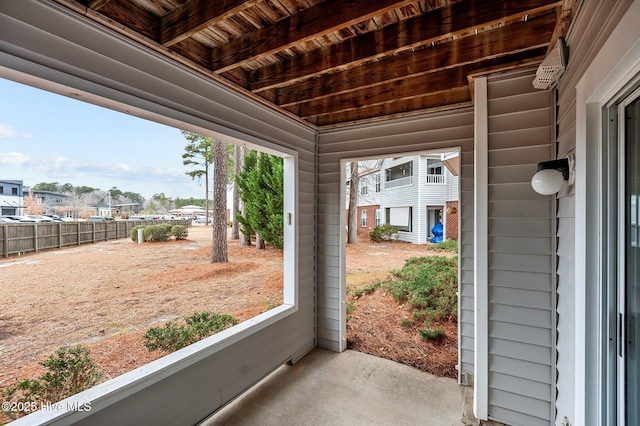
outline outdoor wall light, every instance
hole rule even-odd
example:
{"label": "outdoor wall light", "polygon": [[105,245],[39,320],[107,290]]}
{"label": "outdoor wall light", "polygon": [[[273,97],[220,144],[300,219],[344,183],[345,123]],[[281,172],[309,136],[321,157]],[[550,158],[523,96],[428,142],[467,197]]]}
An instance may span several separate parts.
{"label": "outdoor wall light", "polygon": [[574,183],[574,174],[573,170],[575,161],[573,155],[566,158],[541,162],[537,164],[537,172],[533,177],[531,181],[531,185],[536,192],[542,195],[549,195],[557,193],[562,187],[565,181],[570,185]]}

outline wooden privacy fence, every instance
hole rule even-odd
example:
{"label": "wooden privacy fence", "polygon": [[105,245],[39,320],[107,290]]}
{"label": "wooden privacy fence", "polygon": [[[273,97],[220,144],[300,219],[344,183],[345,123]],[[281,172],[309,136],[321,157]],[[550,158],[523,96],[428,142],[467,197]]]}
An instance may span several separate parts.
{"label": "wooden privacy fence", "polygon": [[50,222],[30,223],[8,224],[0,225],[0,252],[5,258],[11,255],[32,252],[37,252],[41,250],[65,247],[123,238],[130,238],[131,229],[139,225],[150,225],[162,223],[178,224],[189,226],[191,220],[115,220],[100,222]]}

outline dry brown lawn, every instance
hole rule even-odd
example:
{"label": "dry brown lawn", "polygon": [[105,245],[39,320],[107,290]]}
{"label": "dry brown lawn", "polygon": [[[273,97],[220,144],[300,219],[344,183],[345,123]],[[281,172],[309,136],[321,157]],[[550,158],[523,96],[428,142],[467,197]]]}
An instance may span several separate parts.
{"label": "dry brown lawn", "polygon": [[[145,330],[176,318],[202,311],[233,315],[243,321],[282,303],[283,277],[283,252],[269,248],[259,251],[252,247],[241,247],[237,241],[229,241],[229,264],[210,264],[211,227],[192,226],[187,240],[140,244],[124,239],[18,256],[0,260],[0,390],[16,380],[40,375],[44,369],[38,364],[60,347],[81,344],[88,347],[105,380],[131,370],[160,357],[162,353],[149,351],[143,346]],[[356,300],[347,326],[349,346],[354,349],[393,359],[441,375],[450,375],[457,359],[456,324],[447,324],[447,338],[439,347],[415,338],[418,333],[399,327],[399,322],[411,312],[382,291]],[[408,257],[433,254],[426,247],[397,242],[372,244],[365,237],[361,243],[347,246],[347,279],[349,288],[358,288],[385,277],[390,269],[400,268]]]}

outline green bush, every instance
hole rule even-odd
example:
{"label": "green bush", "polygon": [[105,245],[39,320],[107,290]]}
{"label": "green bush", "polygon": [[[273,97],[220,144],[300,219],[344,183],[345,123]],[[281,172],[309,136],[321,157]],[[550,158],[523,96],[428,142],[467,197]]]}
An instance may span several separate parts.
{"label": "green bush", "polygon": [[145,229],[146,227],[146,225],[140,225],[133,227],[131,230],[130,236],[132,241],[135,242],[139,241],[138,240],[138,229]]}
{"label": "green bush", "polygon": [[398,229],[390,224],[383,224],[377,226],[371,231],[369,235],[372,242],[376,242],[387,241],[394,239],[397,235]]}
{"label": "green bush", "polygon": [[232,316],[228,315],[217,314],[213,312],[200,312],[184,318],[184,325],[179,324],[175,321],[170,321],[163,326],[150,328],[144,335],[145,341],[144,346],[150,351],[158,350],[169,353],[182,348],[225,329],[238,323],[237,319]]}
{"label": "green bush", "polygon": [[433,250],[438,251],[445,251],[458,253],[458,241],[453,239],[448,239],[446,240],[436,244],[432,247]]}
{"label": "green bush", "polygon": [[418,330],[420,335],[423,340],[441,340],[444,338],[445,334],[445,330],[443,329],[437,328],[439,329],[422,329]]}
{"label": "green bush", "polygon": [[177,240],[182,240],[187,239],[188,235],[188,228],[184,225],[174,225],[171,229],[170,235],[171,234]]}
{"label": "green bush", "polygon": [[164,242],[168,241],[169,237],[169,232],[166,227],[161,224],[159,225],[151,225],[144,228],[144,237],[145,241],[157,241]]}
{"label": "green bush", "polygon": [[17,407],[21,407],[22,411],[5,411],[5,413],[15,418],[28,414],[47,404],[52,404],[89,388],[97,384],[101,377],[101,373],[89,357],[90,350],[85,347],[79,345],[71,348],[60,348],[45,361],[39,364],[48,369],[43,375],[33,379],[26,379],[18,381],[4,391],[3,400],[8,402],[15,403]]}
{"label": "green bush", "polygon": [[173,225],[169,223],[161,223],[157,225],[160,226],[164,228],[168,235],[170,235]]}
{"label": "green bush", "polygon": [[392,274],[396,279],[389,282],[388,287],[391,294],[398,301],[405,300],[408,305],[414,309],[413,315],[416,320],[425,318],[427,325],[433,320],[438,320],[448,318],[457,318],[457,294],[458,288],[457,257],[429,256],[427,257],[416,257],[408,259],[400,270],[393,270]]}

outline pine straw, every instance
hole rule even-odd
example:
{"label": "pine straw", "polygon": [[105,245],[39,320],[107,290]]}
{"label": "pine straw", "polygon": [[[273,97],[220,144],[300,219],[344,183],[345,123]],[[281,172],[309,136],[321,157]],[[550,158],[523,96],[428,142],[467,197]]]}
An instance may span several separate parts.
{"label": "pine straw", "polygon": [[399,362],[442,377],[457,377],[457,325],[455,321],[433,322],[432,327],[445,329],[445,337],[438,341],[426,341],[421,338],[418,332],[418,328],[425,328],[420,324],[408,327],[400,325],[403,320],[412,321],[412,309],[404,305],[398,304],[386,290],[377,290],[372,294],[362,295],[357,298],[350,296],[348,300],[353,301],[354,310],[348,314],[347,327],[348,348]]}

